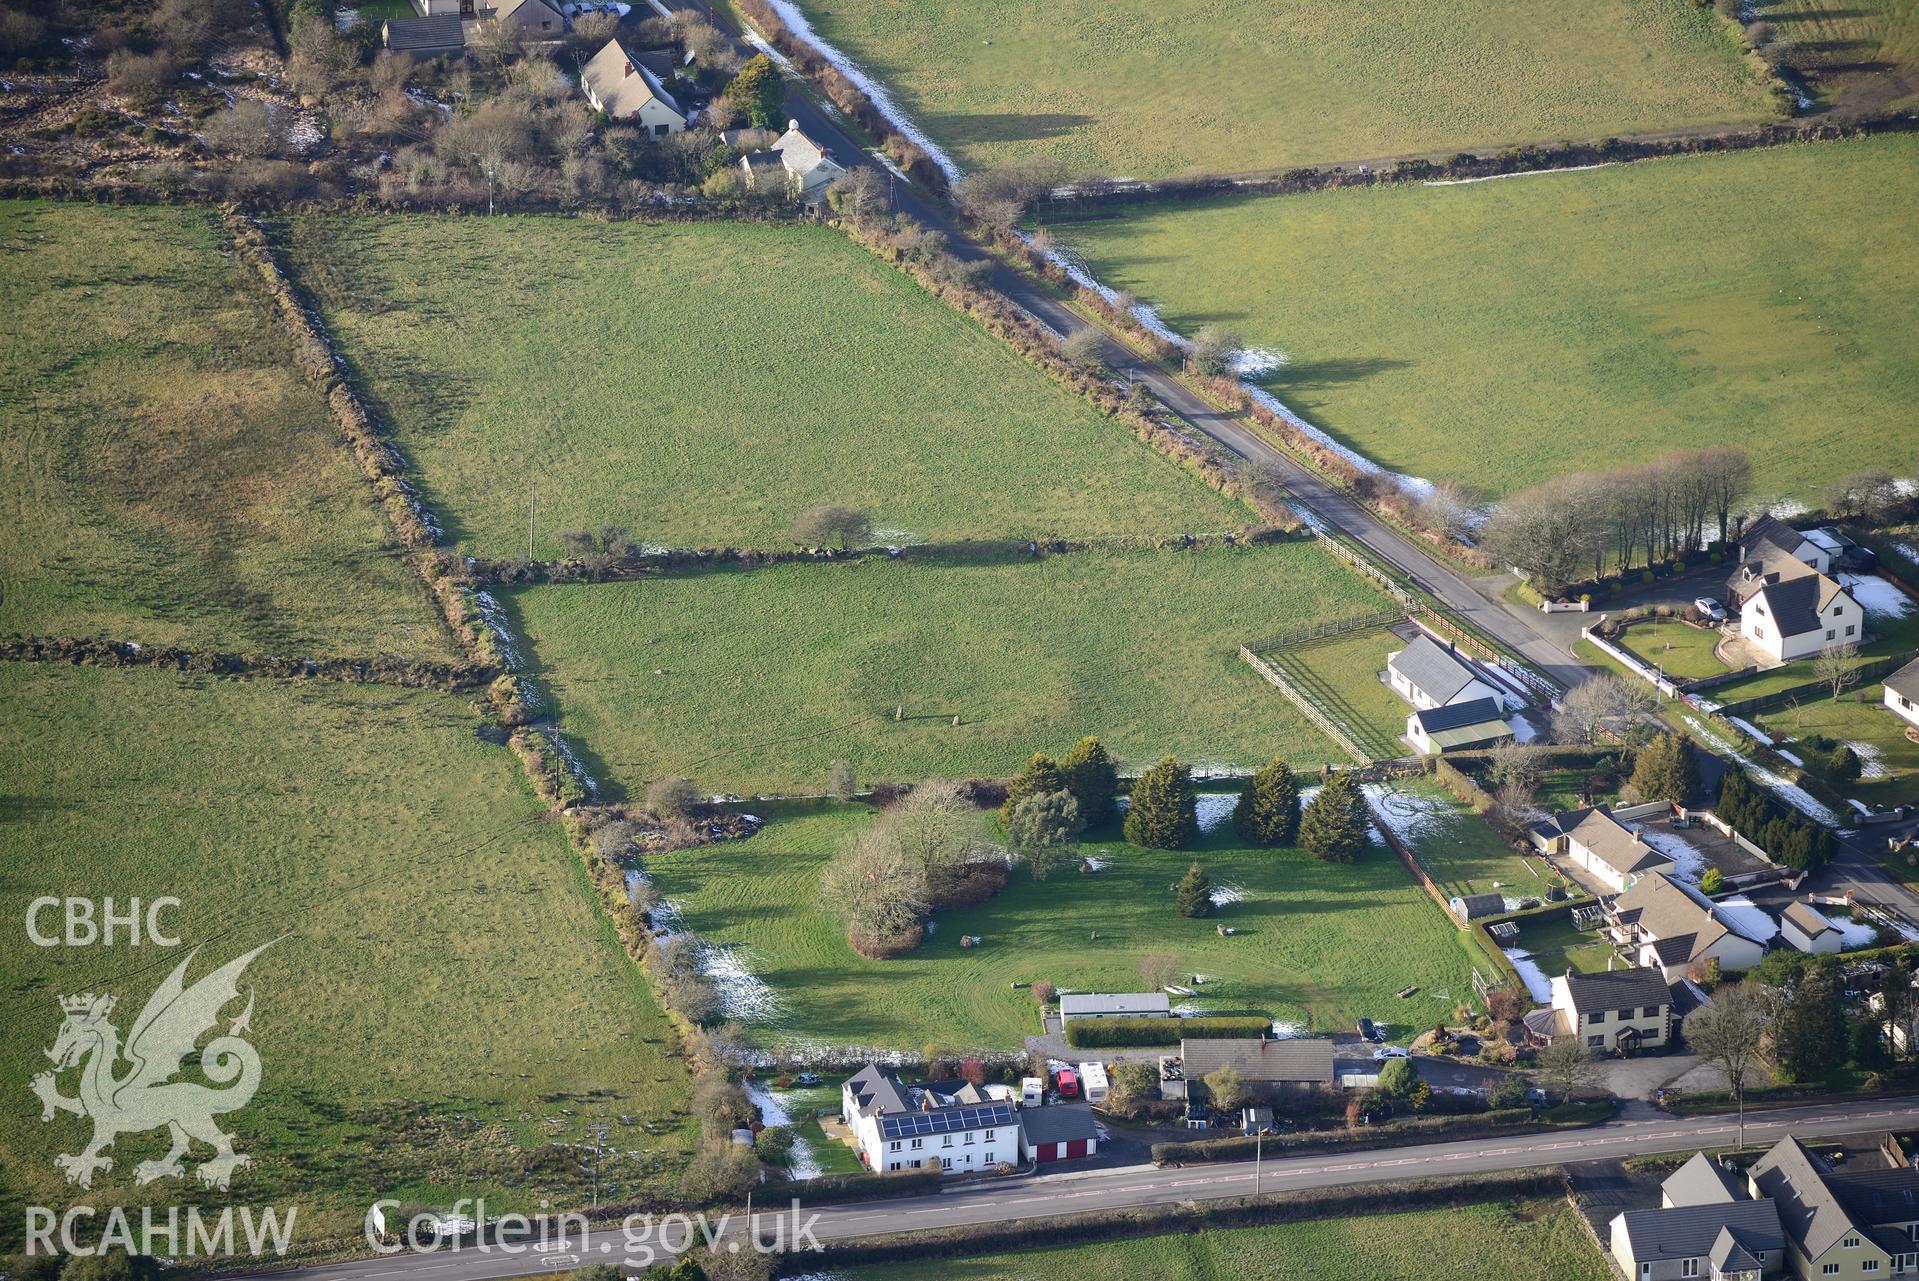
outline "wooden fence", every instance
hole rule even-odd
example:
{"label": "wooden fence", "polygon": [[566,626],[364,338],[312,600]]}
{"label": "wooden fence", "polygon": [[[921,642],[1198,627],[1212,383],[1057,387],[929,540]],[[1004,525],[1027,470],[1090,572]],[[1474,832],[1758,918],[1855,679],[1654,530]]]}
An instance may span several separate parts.
{"label": "wooden fence", "polygon": [[1271,664],[1243,644],[1239,649],[1239,657],[1276,688],[1339,746],[1363,767],[1372,765],[1375,759],[1367,752],[1335,721],[1319,709],[1308,696]]}
{"label": "wooden fence", "polygon": [[1256,652],[1300,646],[1315,641],[1371,629],[1391,627],[1405,623],[1404,611],[1392,610],[1357,618],[1299,628],[1249,642],[1246,647]]}

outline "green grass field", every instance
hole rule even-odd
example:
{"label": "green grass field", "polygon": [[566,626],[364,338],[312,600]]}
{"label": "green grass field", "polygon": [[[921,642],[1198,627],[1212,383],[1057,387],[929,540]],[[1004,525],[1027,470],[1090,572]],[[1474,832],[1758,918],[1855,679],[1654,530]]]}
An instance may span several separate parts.
{"label": "green grass field", "polygon": [[1401,829],[1430,877],[1448,896],[1500,892],[1515,898],[1540,897],[1555,883],[1565,884],[1550,875],[1539,860],[1525,858],[1502,841],[1485,820],[1457,800],[1432,778],[1418,777],[1388,782],[1374,804],[1391,814],[1401,812],[1408,816]]}
{"label": "green grass field", "polygon": [[1721,638],[1717,630],[1696,628],[1674,620],[1650,620],[1636,623],[1626,630],[1620,644],[1647,664],[1656,666],[1667,675],[1679,680],[1699,679],[1723,673],[1729,669],[1715,655],[1714,650]]}
{"label": "green grass field", "polygon": [[318,395],[302,381],[263,301],[246,289],[215,214],[205,210],[0,201],[0,292],[9,300],[0,322],[7,371],[0,385],[0,487],[6,518],[0,531],[0,633],[89,636],[281,654],[329,653],[448,657],[443,629],[412,572],[392,555],[381,516]]}
{"label": "green grass field", "polygon": [[[1031,993],[1009,985],[1046,979],[1069,991],[1133,990],[1143,956],[1171,950],[1191,972],[1208,976],[1196,1004],[1217,1011],[1252,1009],[1324,1031],[1349,1029],[1361,1014],[1385,1022],[1401,1037],[1431,1023],[1471,996],[1468,943],[1389,851],[1375,845],[1356,865],[1328,865],[1301,851],[1235,849],[1229,823],[1204,837],[1197,853],[1148,851],[1109,839],[1088,841],[1084,850],[1108,865],[1091,874],[1064,867],[1043,883],[1018,870],[1005,892],[977,909],[940,914],[928,942],[906,958],[877,962],[862,960],[846,942],[843,920],[819,892],[821,870],[846,838],[868,820],[866,808],[827,806],[776,818],[749,841],[657,856],[649,865],[664,895],[680,905],[686,925],[716,943],[737,948],[742,962],[777,992],[781,1012],[754,1032],[766,1041],[1013,1049],[1040,1027]],[[1176,915],[1169,887],[1197,857],[1217,887],[1237,886],[1245,897],[1198,921]],[[1421,992],[1403,1001],[1394,993],[1416,982]],[[980,935],[980,947],[961,948],[963,935]],[[1216,924],[1234,928],[1233,938],[1217,934]]]}
{"label": "green grass field", "polygon": [[1576,469],[1614,467],[1703,442],[1744,447],[1753,457],[1757,497],[1817,498],[1823,487],[1871,461],[1899,476],[1919,471],[1919,433],[1910,429],[1919,376],[1904,339],[1919,323],[1919,137],[1900,135],[1437,187],[1407,186],[1166,206],[1057,228],[1112,286],[1134,290],[1183,333],[1220,322],[1292,360],[1265,384],[1301,414],[1394,471],[1506,492]]}
{"label": "green grass field", "polygon": [[1277,1225],[1271,1227],[1224,1229],[983,1256],[850,1269],[846,1281],[906,1281],[914,1277],[943,1281],[1107,1281],[1120,1275],[1171,1281],[1311,1281],[1337,1276],[1345,1281],[1474,1281],[1491,1273],[1515,1281],[1609,1281],[1611,1268],[1580,1226],[1574,1210],[1561,1202],[1494,1204]]}
{"label": "green grass field", "polygon": [[1530,953],[1547,975],[1562,973],[1569,967],[1579,973],[1601,973],[1616,965],[1616,952],[1598,932],[1580,931],[1573,926],[1569,917],[1560,917],[1547,924],[1529,923],[1522,925],[1518,946]]}
{"label": "green grass field", "polygon": [[[1798,739],[1821,735],[1851,745],[1864,766],[1861,778],[1838,789],[1843,795],[1856,797],[1869,803],[1891,806],[1919,801],[1919,746],[1904,738],[1905,723],[1883,705],[1883,686],[1875,684],[1848,693],[1841,699],[1810,698],[1799,706],[1759,716],[1763,728]],[[1789,742],[1785,749],[1796,752],[1800,749]]]}
{"label": "green grass field", "polygon": [[1281,627],[1376,612],[1381,598],[1314,545],[1304,542],[1262,548],[1068,554],[1037,561],[973,564],[871,560],[648,579],[633,583],[534,587],[504,594],[567,733],[602,777],[635,793],[642,781],[677,772],[724,791],[819,789],[831,760],[844,759],[867,781],[1009,775],[1037,749],[1063,750],[1089,732],[1143,767],[1168,751],[1196,761],[1257,763],[1278,753],[1303,766],[1337,758],[1337,748],[1235,654],[1238,643]]}
{"label": "green grass field", "polygon": [[887,542],[1047,535],[1161,534],[1234,528],[1255,519],[1070,395],[973,322],[830,229],[743,224],[609,225],[568,218],[307,217],[282,224],[298,269],[416,465],[423,488],[461,550],[494,557],[526,554],[530,482],[538,482],[538,554],[558,556],[560,532],[617,523],[642,540],[682,546],[785,546],[794,515],[815,503],[849,503],[870,513]]}
{"label": "green grass field", "polygon": [[1412,749],[1401,740],[1410,708],[1379,679],[1388,654],[1403,648],[1406,643],[1381,626],[1265,653],[1283,674],[1294,680],[1315,703],[1376,759],[1391,759],[1408,754]]}
{"label": "green grass field", "polygon": [[[560,829],[544,819],[511,754],[476,737],[478,722],[463,699],[377,687],[201,681],[158,672],[0,665],[0,702],[10,710],[0,748],[8,792],[0,828],[0,909],[11,923],[0,958],[7,1036],[0,1069],[17,1087],[0,1115],[0,1156],[20,1200],[58,1207],[72,1199],[51,1161],[84,1141],[84,1122],[67,1115],[43,1126],[25,1088],[61,1025],[57,996],[92,990],[118,995],[115,1023],[125,1035],[149,994],[186,950],[30,947],[21,928],[29,901],[43,894],[182,899],[167,921],[188,945],[205,945],[193,975],[281,935],[248,971],[264,1083],[252,1105],[229,1118],[240,1148],[258,1162],[234,1181],[233,1199],[299,1205],[299,1239],[353,1231],[374,1194],[411,1200],[485,1193],[502,1209],[558,1193],[571,1205],[588,1194],[576,1155],[552,1144],[580,1140],[593,1119],[607,1119],[612,1144],[651,1155],[615,1161],[624,1189],[669,1182],[687,1150],[684,1069],[667,1054],[671,1031],[608,926]],[[164,1151],[163,1135],[122,1138],[95,1204],[206,1198],[175,1179],[132,1189],[133,1164]]]}
{"label": "green grass field", "polygon": [[1040,156],[1058,160],[1071,171],[1151,178],[1181,172],[1231,172],[1770,117],[1769,99],[1717,19],[1682,0],[1599,0],[1585,5],[1544,7],[1511,0],[1424,0],[1397,6],[1305,0],[1277,9],[1251,0],[1042,4],[1029,0],[982,6],[946,0],[803,0],[801,6],[820,33],[887,83],[909,115],[969,170]]}

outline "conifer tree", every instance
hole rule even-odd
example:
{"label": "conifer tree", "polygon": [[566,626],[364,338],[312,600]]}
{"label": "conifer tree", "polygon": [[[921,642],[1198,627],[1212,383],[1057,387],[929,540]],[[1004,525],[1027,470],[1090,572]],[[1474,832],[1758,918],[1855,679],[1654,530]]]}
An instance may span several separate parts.
{"label": "conifer tree", "polygon": [[1169,755],[1136,780],[1131,790],[1131,805],[1124,824],[1124,833],[1128,842],[1146,848],[1172,850],[1188,848],[1198,837],[1196,798],[1188,766]]}
{"label": "conifer tree", "polygon": [[1235,807],[1232,820],[1236,835],[1250,844],[1267,847],[1291,844],[1297,836],[1300,820],[1300,806],[1296,779],[1287,764],[1277,756],[1250,779]]}
{"label": "conifer tree", "polygon": [[1078,802],[1081,819],[1089,830],[1097,830],[1112,822],[1117,812],[1118,776],[1116,764],[1097,738],[1089,736],[1081,739],[1058,763],[1067,788]]}
{"label": "conifer tree", "polygon": [[1058,763],[1044,753],[1035,753],[1021,773],[1008,784],[1004,801],[998,812],[1002,825],[1008,824],[1019,802],[1028,796],[1046,794],[1066,790],[1066,784]]}
{"label": "conifer tree", "polygon": [[1332,775],[1304,811],[1299,828],[1298,843],[1323,860],[1334,862],[1354,862],[1363,854],[1369,839],[1371,819],[1356,775],[1342,770]]}
{"label": "conifer tree", "polygon": [[1193,862],[1177,887],[1177,909],[1181,916],[1192,918],[1202,918],[1211,914],[1213,907],[1211,896],[1211,883],[1198,862]]}

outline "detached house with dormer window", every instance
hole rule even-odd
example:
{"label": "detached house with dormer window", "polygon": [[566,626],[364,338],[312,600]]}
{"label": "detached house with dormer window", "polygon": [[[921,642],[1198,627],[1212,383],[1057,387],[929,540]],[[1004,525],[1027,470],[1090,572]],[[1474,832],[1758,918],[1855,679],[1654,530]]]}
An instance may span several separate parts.
{"label": "detached house with dormer window", "polygon": [[1016,1165],[1022,1160],[1023,1133],[1013,1104],[992,1099],[972,1084],[906,1086],[877,1064],[869,1064],[842,1085],[842,1120],[854,1131],[863,1163],[874,1173],[935,1166],[950,1174],[989,1172],[1001,1164]]}

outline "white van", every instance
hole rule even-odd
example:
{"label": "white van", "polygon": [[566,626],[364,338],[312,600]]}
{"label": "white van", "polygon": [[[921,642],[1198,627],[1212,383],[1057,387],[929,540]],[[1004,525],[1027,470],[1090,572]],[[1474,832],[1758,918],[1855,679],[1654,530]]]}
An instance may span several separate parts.
{"label": "white van", "polygon": [[1082,1092],[1087,1102],[1096,1105],[1105,1102],[1109,1093],[1109,1081],[1103,1064],[1096,1062],[1088,1062],[1079,1064],[1079,1073]]}

